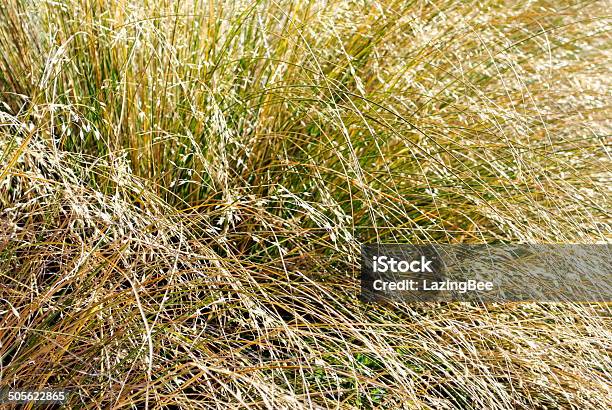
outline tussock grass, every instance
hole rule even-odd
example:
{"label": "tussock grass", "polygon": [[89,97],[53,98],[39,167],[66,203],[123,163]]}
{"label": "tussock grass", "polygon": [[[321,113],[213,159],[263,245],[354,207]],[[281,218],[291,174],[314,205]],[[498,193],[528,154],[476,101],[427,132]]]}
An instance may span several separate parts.
{"label": "tussock grass", "polygon": [[489,305],[365,306],[356,301],[358,244],[372,242],[610,242],[610,20],[606,13],[607,2],[485,1],[286,1],[7,0],[0,9],[0,384],[21,387],[65,387],[73,389],[70,408],[610,408],[609,307],[605,305],[541,304]]}

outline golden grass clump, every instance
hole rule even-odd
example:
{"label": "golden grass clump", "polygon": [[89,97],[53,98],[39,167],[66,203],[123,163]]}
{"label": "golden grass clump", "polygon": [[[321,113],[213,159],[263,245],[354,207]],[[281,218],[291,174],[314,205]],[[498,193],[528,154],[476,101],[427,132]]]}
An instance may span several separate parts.
{"label": "golden grass clump", "polygon": [[373,242],[430,243],[550,242],[555,243],[610,243],[610,191],[611,69],[609,1],[333,1],[6,0],[0,8],[0,387],[71,388],[68,408],[350,408],[515,409],[548,408],[603,409],[612,408],[609,305],[527,303],[502,305],[453,304],[372,306],[357,301],[359,245]]}

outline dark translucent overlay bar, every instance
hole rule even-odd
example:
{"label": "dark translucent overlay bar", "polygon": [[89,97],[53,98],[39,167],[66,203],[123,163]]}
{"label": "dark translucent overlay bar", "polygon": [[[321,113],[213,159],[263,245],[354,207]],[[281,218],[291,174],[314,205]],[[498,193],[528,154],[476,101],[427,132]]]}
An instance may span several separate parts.
{"label": "dark translucent overlay bar", "polygon": [[575,244],[555,245],[551,244],[447,245],[436,244],[424,245],[374,244],[362,246],[361,265],[361,300],[366,302],[391,300],[411,302],[442,301],[516,302],[521,301],[546,302],[612,302],[612,265],[610,244]]}

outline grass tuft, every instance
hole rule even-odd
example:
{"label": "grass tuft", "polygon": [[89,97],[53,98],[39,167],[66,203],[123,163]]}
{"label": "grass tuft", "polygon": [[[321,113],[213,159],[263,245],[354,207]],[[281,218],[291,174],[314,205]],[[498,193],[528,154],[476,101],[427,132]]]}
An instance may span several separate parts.
{"label": "grass tuft", "polygon": [[356,301],[359,244],[375,242],[424,243],[486,243],[501,242],[610,243],[611,23],[605,1],[305,1],[6,0],[0,10],[0,386],[73,389],[69,408],[463,408],[512,409],[548,408],[605,409],[612,408],[609,305],[564,304],[365,306]]}

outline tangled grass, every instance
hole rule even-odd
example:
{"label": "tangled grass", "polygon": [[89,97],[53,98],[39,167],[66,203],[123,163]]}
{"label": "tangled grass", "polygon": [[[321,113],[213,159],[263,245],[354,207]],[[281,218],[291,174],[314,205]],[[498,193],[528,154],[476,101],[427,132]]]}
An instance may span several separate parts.
{"label": "tangled grass", "polygon": [[593,243],[610,241],[610,106],[611,74],[609,1],[325,1],[4,0],[0,14],[0,386],[72,388],[69,408],[548,408],[605,409],[612,408],[609,305],[562,304],[369,306],[358,303],[357,259],[359,244],[374,242],[445,243],[514,242]]}

